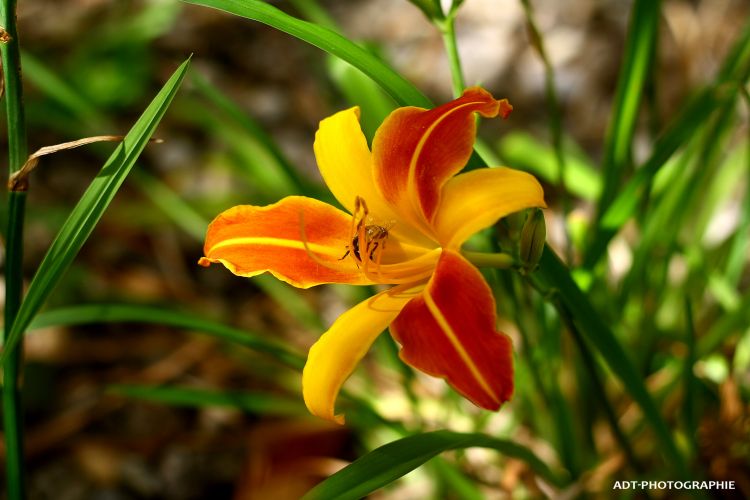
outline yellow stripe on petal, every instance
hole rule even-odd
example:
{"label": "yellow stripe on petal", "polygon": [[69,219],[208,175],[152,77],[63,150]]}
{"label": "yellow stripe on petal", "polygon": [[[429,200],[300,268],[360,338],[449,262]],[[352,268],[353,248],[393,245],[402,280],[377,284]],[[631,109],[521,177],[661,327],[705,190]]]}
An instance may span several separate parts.
{"label": "yellow stripe on petal", "polygon": [[302,386],[305,403],[312,414],[342,424],[344,423],[344,416],[335,414],[335,402],[341,387],[367,352],[374,341],[396,317],[407,303],[420,292],[422,285],[407,290],[397,287],[378,294],[362,302],[339,317],[311,348],[303,372]]}
{"label": "yellow stripe on petal", "polygon": [[475,112],[485,117],[506,116],[512,108],[506,100],[498,101],[487,91],[478,87],[467,88],[461,97],[431,110],[413,107],[399,108],[389,115],[377,131],[373,140],[373,163],[375,180],[385,199],[395,206],[400,214],[428,234],[432,234],[430,225],[434,220],[444,183],[463,168],[471,155],[476,131]]}
{"label": "yellow stripe on petal", "polygon": [[450,323],[445,317],[437,305],[428,290],[423,295],[425,305],[442,332],[446,337],[449,343],[456,352],[469,371],[476,382],[489,397],[499,405],[501,402],[494,393],[492,388],[459,339],[459,335],[454,330]]}
{"label": "yellow stripe on petal", "polygon": [[427,374],[443,378],[460,393],[478,406],[495,411],[512,396],[513,388],[513,369],[512,346],[509,338],[496,330],[495,302],[491,291],[480,272],[459,254],[446,249],[441,256],[434,275],[421,294],[408,303],[390,326],[391,335],[401,346],[400,356],[405,362]]}
{"label": "yellow stripe on petal", "polygon": [[534,207],[546,207],[543,190],[538,181],[528,173],[507,168],[482,168],[458,175],[448,181],[443,188],[441,203],[435,220],[435,230],[439,241],[444,248],[458,248],[473,234],[494,224],[498,219],[523,209]]}
{"label": "yellow stripe on petal", "polygon": [[200,259],[199,264],[206,266],[212,263],[221,263],[236,275],[249,277],[268,272],[280,279],[297,287],[305,288],[324,283],[338,283],[361,284],[370,283],[351,259],[340,260],[351,243],[350,231],[351,217],[346,213],[315,199],[291,195],[272,205],[261,207],[246,205],[234,207],[220,214],[209,226],[204,247],[204,257]]}
{"label": "yellow stripe on petal", "polygon": [[237,238],[230,238],[219,242],[209,249],[209,252],[213,253],[225,247],[238,246],[251,246],[255,245],[264,246],[270,246],[303,250],[306,248],[317,255],[324,255],[341,257],[341,248],[328,246],[315,243],[309,243],[305,244],[303,241],[279,238],[267,237],[239,237]]}

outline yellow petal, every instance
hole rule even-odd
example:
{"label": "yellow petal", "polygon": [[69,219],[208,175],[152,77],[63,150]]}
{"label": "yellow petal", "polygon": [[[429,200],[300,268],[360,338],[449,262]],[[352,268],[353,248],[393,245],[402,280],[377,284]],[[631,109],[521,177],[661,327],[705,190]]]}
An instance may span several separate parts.
{"label": "yellow petal", "polygon": [[377,213],[379,217],[395,217],[375,188],[371,165],[371,154],[365,137],[359,123],[360,110],[357,106],[335,114],[321,121],[315,137],[314,150],[320,172],[328,187],[339,202],[351,213],[354,209],[355,196],[365,199],[371,211]]}
{"label": "yellow petal", "polygon": [[348,378],[380,333],[393,321],[403,308],[421,290],[422,286],[403,291],[400,286],[382,292],[362,302],[339,317],[327,332],[311,347],[303,373],[302,384],[304,400],[310,412],[317,416],[343,424],[344,420],[343,415],[335,415],[334,409],[337,396],[344,381]]}
{"label": "yellow petal", "polygon": [[458,248],[474,233],[492,225],[499,219],[512,213],[531,207],[546,207],[543,190],[538,181],[530,174],[520,171],[507,168],[482,168],[455,176],[444,185],[441,202],[435,221],[435,228],[438,239],[444,248]]}
{"label": "yellow petal", "polygon": [[360,111],[357,106],[335,114],[321,121],[315,137],[314,150],[319,170],[325,182],[340,204],[352,214],[357,195],[366,201],[373,223],[391,227],[391,231],[403,241],[411,242],[419,246],[432,248],[434,245],[406,222],[403,217],[399,216],[385,200],[376,186],[373,175],[372,156],[359,122]]}

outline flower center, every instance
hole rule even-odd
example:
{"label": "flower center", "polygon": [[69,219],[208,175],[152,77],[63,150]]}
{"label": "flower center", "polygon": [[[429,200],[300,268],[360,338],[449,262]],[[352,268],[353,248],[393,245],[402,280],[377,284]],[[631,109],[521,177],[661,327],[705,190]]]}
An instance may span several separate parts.
{"label": "flower center", "polygon": [[[440,248],[430,249],[425,248],[423,253],[410,252],[410,256],[405,255],[397,238],[394,246],[385,264],[383,258],[390,235],[390,230],[396,221],[385,223],[376,222],[371,216],[365,200],[356,196],[350,229],[343,255],[337,260],[342,261],[348,257],[352,259],[357,269],[370,281],[377,284],[413,284],[427,279],[433,272],[440,252]],[[334,263],[323,259],[314,253],[307,241],[304,219],[304,213],[300,212],[300,236],[308,257],[320,265],[333,270],[344,270],[351,269],[343,263]]]}

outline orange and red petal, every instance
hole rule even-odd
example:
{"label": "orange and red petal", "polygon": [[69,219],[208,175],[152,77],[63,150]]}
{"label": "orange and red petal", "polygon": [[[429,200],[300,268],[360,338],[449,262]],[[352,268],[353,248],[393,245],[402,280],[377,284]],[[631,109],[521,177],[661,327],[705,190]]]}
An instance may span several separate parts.
{"label": "orange and red petal", "polygon": [[439,204],[440,191],[444,183],[464,167],[471,154],[475,138],[476,126],[473,114],[477,112],[485,117],[506,116],[512,108],[505,100],[499,101],[486,91],[478,87],[473,87],[466,90],[460,98],[431,110],[412,107],[399,108],[388,117],[377,131],[373,141],[373,163],[375,179],[384,197],[395,207],[398,213],[407,215],[411,223],[423,228],[428,227]]}
{"label": "orange and red petal", "polygon": [[513,366],[512,345],[508,336],[496,330],[496,317],[494,297],[479,271],[456,252],[444,250],[434,275],[423,292],[409,302],[391,325],[391,334],[402,347],[400,354],[402,359],[412,366],[430,375],[443,378],[460,393],[478,406],[491,410],[496,410],[511,397],[513,390]]}
{"label": "orange and red petal", "polygon": [[311,347],[303,373],[302,387],[305,403],[312,414],[342,424],[344,420],[343,415],[335,415],[335,402],[341,387],[367,352],[374,341],[399,313],[407,302],[420,292],[421,286],[411,287],[394,287],[362,302],[339,317],[327,332]]}
{"label": "orange and red petal", "polygon": [[373,223],[384,225],[392,225],[391,231],[402,240],[416,246],[429,247],[432,243],[393,210],[392,205],[385,200],[375,184],[372,165],[372,156],[359,122],[359,108],[355,107],[337,113],[321,121],[315,137],[314,150],[319,170],[326,184],[339,203],[351,213],[355,211],[355,198],[360,197],[367,205]]}
{"label": "orange and red petal", "polygon": [[304,288],[325,283],[363,284],[368,282],[351,259],[338,260],[346,253],[350,233],[351,216],[321,201],[299,196],[289,196],[272,205],[261,207],[248,205],[236,206],[220,214],[209,226],[204,247],[204,257],[198,262],[205,266],[214,263],[221,263],[237,276],[251,277],[267,272],[296,287]]}
{"label": "orange and red petal", "polygon": [[494,224],[497,220],[510,214],[530,207],[546,207],[543,189],[534,176],[522,171],[506,168],[482,168],[460,174],[447,181],[443,189],[441,203],[434,221],[434,228],[437,239],[443,247],[457,249],[473,234]]}

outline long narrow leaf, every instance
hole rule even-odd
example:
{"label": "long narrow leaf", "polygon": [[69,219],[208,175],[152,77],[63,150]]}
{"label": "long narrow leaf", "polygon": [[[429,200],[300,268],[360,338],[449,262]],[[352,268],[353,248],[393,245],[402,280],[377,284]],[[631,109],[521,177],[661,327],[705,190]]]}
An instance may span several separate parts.
{"label": "long narrow leaf", "polygon": [[9,328],[9,334],[0,358],[0,362],[4,362],[8,353],[18,342],[27,328],[79,251],[91,233],[148,142],[175,95],[189,66],[189,60],[182,63],[141,116],[122,142],[113,153],[100,172],[83,195],[56,237],[39,267],[29,287],[27,295],[21,306],[15,321]]}
{"label": "long narrow leaf", "polygon": [[401,105],[413,105],[427,107],[432,107],[430,100],[410,83],[371,53],[332,30],[295,18],[264,2],[256,0],[182,0],[188,3],[210,7],[263,23],[298,38],[338,57],[356,67],[373,79]]}
{"label": "long narrow leaf", "polygon": [[600,196],[598,208],[600,216],[608,207],[621,180],[622,173],[630,155],[637,115],[655,46],[659,24],[660,0],[636,0],[632,8],[632,14],[623,63],[620,74],[612,117],[606,139],[603,165],[604,179],[604,186]]}
{"label": "long narrow leaf", "polygon": [[542,280],[544,290],[555,290],[563,309],[579,329],[587,342],[596,349],[612,371],[620,380],[630,395],[640,407],[655,432],[665,456],[677,472],[684,475],[686,468],[684,459],[677,447],[669,428],[660,413],[643,380],[621,345],[610,329],[596,312],[571,277],[565,266],[550,248],[546,247],[540,262],[540,269],[532,276]]}
{"label": "long narrow leaf", "polygon": [[444,451],[474,447],[480,447],[494,449],[506,456],[515,458],[522,461],[532,468],[539,476],[553,485],[560,486],[565,485],[566,479],[556,474],[530,450],[512,442],[477,433],[461,433],[446,431],[437,431],[407,437],[387,444],[365,455],[321,483],[306,494],[304,500],[332,500],[358,499],[396,480]]}
{"label": "long narrow leaf", "polygon": [[162,307],[155,307],[130,304],[99,304],[68,307],[41,312],[30,324],[29,329],[35,329],[53,326],[67,326],[98,323],[119,322],[126,322],[156,324],[186,329],[196,332],[204,333],[222,340],[237,344],[256,351],[266,353],[291,366],[300,369],[304,364],[304,357],[291,351],[282,344],[271,341],[260,334],[237,329],[181,311],[173,310]]}
{"label": "long narrow leaf", "polygon": [[725,60],[722,68],[712,85],[695,95],[685,106],[658,138],[650,156],[642,166],[620,192],[600,219],[590,246],[586,255],[584,265],[588,269],[592,269],[606,250],[609,242],[627,220],[635,213],[643,194],[647,191],[657,172],[666,164],[668,159],[681,147],[689,142],[705,123],[707,110],[712,110],[731,105],[737,94],[731,87],[745,84],[750,70],[750,22],[748,22],[729,55]]}

